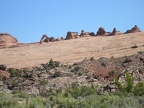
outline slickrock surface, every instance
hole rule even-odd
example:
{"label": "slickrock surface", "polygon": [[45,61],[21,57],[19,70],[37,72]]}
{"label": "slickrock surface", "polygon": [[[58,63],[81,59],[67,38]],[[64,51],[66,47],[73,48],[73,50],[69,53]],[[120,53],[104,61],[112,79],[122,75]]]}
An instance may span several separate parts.
{"label": "slickrock surface", "polygon": [[144,34],[143,32],[140,32],[136,33],[132,33],[119,35],[111,36],[103,36],[87,37],[74,39],[61,41],[51,42],[40,44],[38,43],[26,44],[19,47],[0,49],[0,55],[1,59],[0,60],[0,64],[5,64],[9,67],[19,68],[30,67],[39,65],[43,63],[47,63],[51,58],[54,60],[59,61],[63,63],[73,64],[73,63],[81,61],[85,59],[85,58],[89,58],[94,57],[94,59],[97,59],[101,57],[107,57],[109,58],[113,56],[114,57],[118,57],[131,55],[136,53],[140,51],[144,51]]}

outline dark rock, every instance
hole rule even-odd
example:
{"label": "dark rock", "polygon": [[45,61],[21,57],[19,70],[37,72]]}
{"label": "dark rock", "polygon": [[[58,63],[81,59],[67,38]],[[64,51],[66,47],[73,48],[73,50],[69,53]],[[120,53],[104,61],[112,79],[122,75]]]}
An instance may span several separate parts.
{"label": "dark rock", "polygon": [[91,36],[95,36],[95,33],[94,32],[90,32],[89,35]]}
{"label": "dark rock", "polygon": [[49,40],[51,42],[55,42],[57,40],[53,37],[50,37]]}
{"label": "dark rock", "polygon": [[0,70],[4,70],[4,72],[7,68],[7,67],[5,64],[1,64],[0,66]]}
{"label": "dark rock", "polygon": [[78,38],[79,36],[78,32],[67,32],[67,36],[66,36],[65,40]]}
{"label": "dark rock", "polygon": [[132,62],[132,59],[130,58],[126,58],[123,63],[128,63]]}
{"label": "dark rock", "polygon": [[40,41],[40,43],[45,42],[49,42],[49,37],[47,35],[43,35]]}
{"label": "dark rock", "polygon": [[102,27],[101,26],[98,30],[96,35],[99,36],[103,36],[107,35],[107,34],[104,28]]}
{"label": "dark rock", "polygon": [[136,25],[130,30],[128,30],[124,33],[126,34],[129,33],[142,32],[140,28]]}
{"label": "dark rock", "polygon": [[112,33],[109,34],[109,36],[116,35],[121,35],[122,33],[121,32],[116,30],[116,28],[114,28],[112,32]]}

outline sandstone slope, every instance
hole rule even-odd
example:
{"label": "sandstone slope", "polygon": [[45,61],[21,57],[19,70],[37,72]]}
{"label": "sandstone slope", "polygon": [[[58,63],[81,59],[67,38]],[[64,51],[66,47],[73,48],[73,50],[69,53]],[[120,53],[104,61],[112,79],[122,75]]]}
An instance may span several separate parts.
{"label": "sandstone slope", "polygon": [[[93,57],[97,59],[101,57],[107,57],[109,58],[113,56],[114,57],[118,57],[131,55],[136,53],[140,51],[144,51],[144,34],[143,32],[140,32],[136,33],[132,33],[119,35],[111,36],[103,36],[87,37],[74,39],[61,41],[51,42],[40,44],[39,43],[27,44],[23,46],[12,48],[0,49],[0,58],[1,56],[0,64],[5,64],[9,67],[22,68],[26,67],[30,67],[39,65],[43,63],[47,63],[51,58],[54,60],[59,61],[63,63],[73,64],[73,63],[81,61],[85,59],[85,58],[89,58]],[[130,48],[134,46],[137,46],[137,48]]]}

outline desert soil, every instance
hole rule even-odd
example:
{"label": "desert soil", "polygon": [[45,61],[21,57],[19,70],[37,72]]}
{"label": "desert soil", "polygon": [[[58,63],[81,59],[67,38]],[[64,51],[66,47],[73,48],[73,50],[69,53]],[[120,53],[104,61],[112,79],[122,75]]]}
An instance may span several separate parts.
{"label": "desert soil", "polygon": [[[25,45],[19,47],[11,48],[0,49],[0,55],[1,59],[0,60],[0,64],[5,64],[9,67],[18,68],[30,67],[37,66],[43,63],[48,63],[51,58],[55,61],[59,61],[62,63],[67,64],[71,64],[84,60],[85,58],[89,59],[89,58],[93,57],[97,59],[101,57],[107,57],[109,58],[113,56],[114,57],[128,56],[134,54],[135,54],[140,51],[144,51],[144,32],[139,32],[141,33],[133,33],[120,35],[114,36],[106,36],[90,37],[86,37],[68,40],[52,42],[40,44],[38,43],[25,44]],[[136,48],[130,48],[135,45],[139,47]]]}

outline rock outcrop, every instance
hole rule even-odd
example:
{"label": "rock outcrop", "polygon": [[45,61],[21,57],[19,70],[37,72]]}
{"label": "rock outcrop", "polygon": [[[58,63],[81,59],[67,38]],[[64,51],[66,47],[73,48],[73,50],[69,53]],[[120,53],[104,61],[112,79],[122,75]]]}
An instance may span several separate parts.
{"label": "rock outcrop", "polygon": [[49,40],[51,42],[55,42],[57,40],[53,37],[50,37]]}
{"label": "rock outcrop", "polygon": [[67,36],[66,36],[65,40],[78,38],[79,36],[78,32],[67,32]]}
{"label": "rock outcrop", "polygon": [[16,45],[18,44],[18,40],[14,37],[7,33],[0,33],[0,48],[4,48]]}
{"label": "rock outcrop", "polygon": [[81,30],[81,32],[80,37],[84,37],[95,36],[95,33],[93,32],[84,32],[84,30]]}
{"label": "rock outcrop", "polygon": [[128,30],[124,33],[126,34],[129,33],[142,32],[140,28],[136,25],[130,30]]}
{"label": "rock outcrop", "polygon": [[47,42],[49,42],[49,37],[47,35],[43,35],[40,41],[40,43]]}
{"label": "rock outcrop", "polygon": [[114,30],[109,34],[109,36],[116,35],[120,35],[123,34],[119,31],[115,29],[117,28],[112,29]]}
{"label": "rock outcrop", "polygon": [[0,79],[7,78],[11,77],[10,76],[10,74],[6,71],[7,67],[6,65],[2,64],[0,66]]}
{"label": "rock outcrop", "polygon": [[99,36],[106,36],[107,34],[107,33],[103,27],[100,27],[98,30],[96,35]]}
{"label": "rock outcrop", "polygon": [[40,43],[47,42],[55,42],[57,40],[53,37],[48,37],[47,35],[43,35],[40,41]]}

